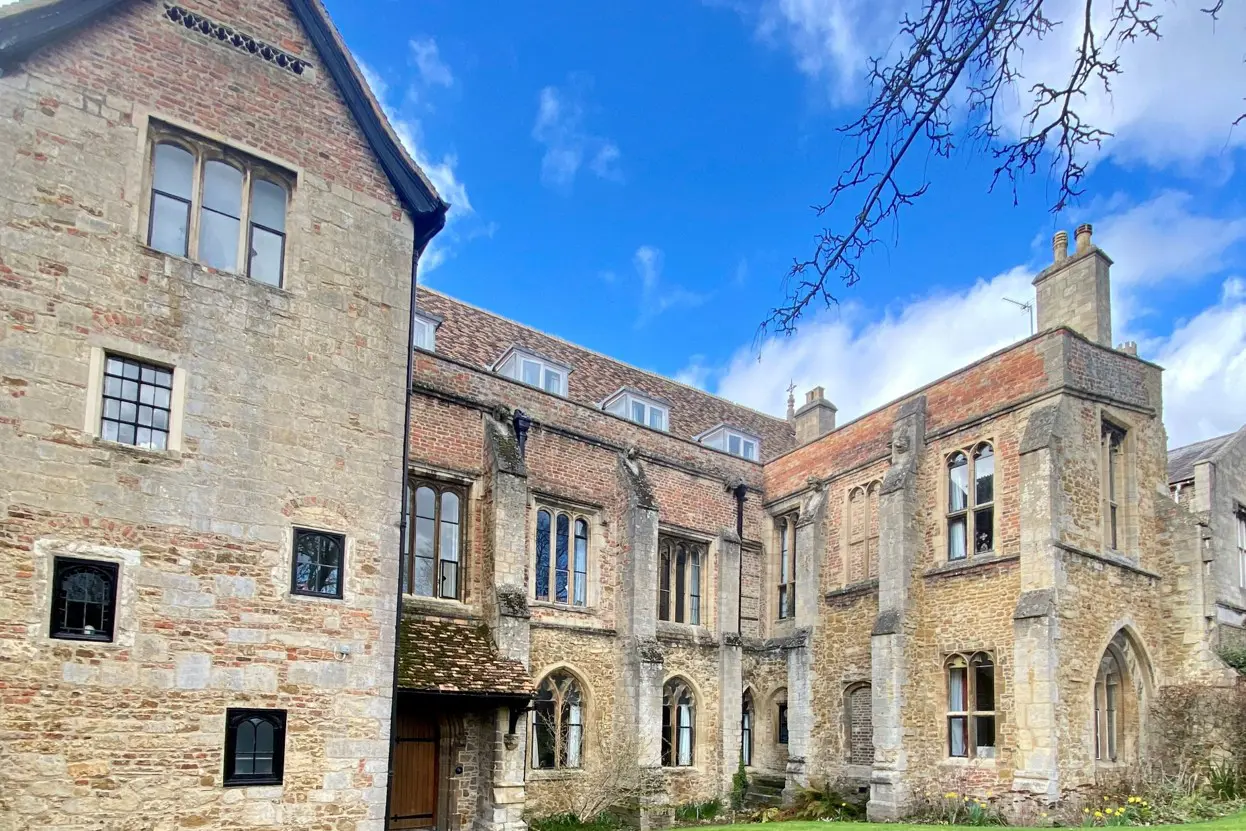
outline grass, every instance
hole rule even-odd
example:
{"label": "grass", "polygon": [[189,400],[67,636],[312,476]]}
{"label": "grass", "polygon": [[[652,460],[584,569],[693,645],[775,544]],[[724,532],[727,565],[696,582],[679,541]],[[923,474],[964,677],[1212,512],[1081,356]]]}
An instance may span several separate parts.
{"label": "grass", "polygon": [[[720,829],[732,829],[732,831],[782,831],[935,831],[940,828],[949,831],[968,830],[970,826],[944,826],[901,824],[874,824],[858,822],[839,822],[833,823],[813,821],[790,821],[761,824],[745,824],[704,827],[696,831],[720,831]],[[1246,812],[1232,816],[1210,821],[1177,826],[1156,826],[1172,828],[1187,828],[1193,831],[1246,831]]]}

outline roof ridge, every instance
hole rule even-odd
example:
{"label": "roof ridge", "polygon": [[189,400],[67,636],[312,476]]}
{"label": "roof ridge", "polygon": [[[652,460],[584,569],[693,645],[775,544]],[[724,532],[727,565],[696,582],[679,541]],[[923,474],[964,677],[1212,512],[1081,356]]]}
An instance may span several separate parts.
{"label": "roof ridge", "polygon": [[771,421],[778,425],[788,425],[786,418],[772,415],[743,404],[656,372],[639,367],[614,357],[550,333],[436,289],[420,284],[419,289],[508,323],[552,339],[573,348],[611,362],[617,365],[684,388],[690,391],[755,414]]}

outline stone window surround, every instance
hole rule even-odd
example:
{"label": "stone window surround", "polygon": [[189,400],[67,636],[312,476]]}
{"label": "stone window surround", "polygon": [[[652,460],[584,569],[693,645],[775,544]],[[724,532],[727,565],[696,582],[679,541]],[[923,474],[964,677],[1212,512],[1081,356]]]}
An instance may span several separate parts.
{"label": "stone window surround", "polygon": [[[596,761],[595,747],[599,747],[600,736],[593,730],[597,723],[594,694],[585,674],[569,662],[559,661],[544,667],[533,673],[534,689],[555,673],[562,672],[572,676],[578,686],[581,702],[582,743],[581,750],[581,765],[577,768],[537,768],[532,763],[532,744],[527,748],[526,778],[533,781],[567,779],[582,776]],[[528,717],[529,742],[532,742],[532,718]]]}
{"label": "stone window surround", "polygon": [[[704,693],[687,672],[673,671],[664,675],[659,692],[662,711],[666,706],[665,702],[667,687],[673,682],[686,688],[692,698],[692,742],[691,765],[661,765],[660,769],[665,775],[683,775],[704,773],[707,768],[705,760],[707,754],[701,751],[711,739],[707,734],[707,721],[706,714],[702,712],[705,700]],[[659,734],[659,746],[662,739],[662,722],[660,718],[656,726]]]}
{"label": "stone window surround", "polygon": [[[349,603],[353,597],[348,587],[349,566],[353,556],[353,546],[354,538],[350,533],[334,527],[301,520],[289,524],[282,529],[282,550],[289,553],[290,579],[286,581],[283,592],[285,600],[316,603],[325,602],[336,604]],[[294,548],[294,537],[297,530],[309,531],[341,537],[343,541],[342,558],[339,570],[339,595],[333,595],[298,592],[293,590],[294,583],[293,574],[295,553]]]}
{"label": "stone window surround", "polygon": [[[797,528],[799,520],[799,509],[787,511],[780,515],[774,517],[774,564],[773,597],[775,604],[775,621],[787,621],[795,618],[795,593],[797,589]],[[786,565],[787,579],[783,579]]]}
{"label": "stone window surround", "polygon": [[[133,119],[137,135],[137,146],[126,176],[128,192],[140,194],[134,201],[131,220],[131,233],[141,247],[149,253],[190,263],[206,269],[193,255],[195,239],[188,228],[188,256],[184,257],[152,248],[148,244],[148,239],[154,166],[152,154],[159,137],[180,137],[182,144],[198,143],[228,150],[232,156],[249,160],[278,179],[287,188],[285,243],[281,286],[275,286],[249,279],[245,273],[223,272],[269,292],[286,293],[289,289],[291,273],[290,264],[298,261],[299,230],[294,219],[302,208],[300,186],[304,179],[304,172],[299,165],[175,116],[135,105]],[[202,177],[197,175],[192,185],[192,206],[197,203]],[[191,223],[197,223],[196,211],[191,208]],[[244,211],[249,209],[249,204],[243,204]]]}
{"label": "stone window surround", "polygon": [[[854,713],[852,709],[852,703],[856,694],[862,691],[869,691],[872,697],[872,681],[867,679],[861,679],[844,684],[841,700],[842,704],[842,721],[841,728],[844,732],[842,746],[844,762],[847,769],[855,772],[859,776],[868,776],[873,763],[854,763],[853,728]],[[872,720],[872,699],[871,701],[871,722]]]}
{"label": "stone window surround", "polygon": [[[994,649],[967,649],[947,652],[943,654],[940,666],[943,687],[941,729],[943,748],[941,763],[955,765],[994,766],[998,757],[998,747],[1000,728],[1000,705],[1002,682],[999,662]],[[967,709],[963,712],[966,719],[966,756],[954,756],[950,754],[951,741],[949,721],[950,715],[950,669],[957,658],[964,660],[966,665],[966,681],[965,692]],[[993,704],[995,710],[989,711],[976,709],[976,686],[972,673],[973,661],[979,656],[986,656],[992,667]],[[995,756],[978,755],[975,740],[973,720],[979,714],[992,715],[995,720]]]}
{"label": "stone window surround", "polygon": [[142,564],[142,554],[137,550],[96,544],[78,540],[66,540],[54,538],[43,538],[35,541],[33,548],[34,574],[33,578],[34,600],[26,627],[28,640],[35,643],[50,641],[63,645],[67,641],[51,638],[51,611],[53,599],[53,565],[56,557],[70,557],[118,564],[118,581],[112,640],[108,641],[83,641],[83,645],[93,650],[128,650],[134,648],[138,626],[136,611],[137,595],[136,573]]}
{"label": "stone window surround", "polygon": [[[532,606],[582,613],[596,614],[601,601],[600,570],[600,554],[605,538],[606,523],[603,519],[600,507],[574,501],[560,496],[532,490],[529,495],[529,505],[526,540],[529,572],[532,576],[526,593]],[[585,605],[578,606],[569,601],[564,603],[554,600],[554,585],[551,579],[549,600],[536,600],[536,549],[537,513],[543,507],[556,517],[559,512],[568,514],[571,519],[569,542],[569,566],[574,569],[574,519],[581,518],[588,522],[588,546],[587,551]],[[551,530],[551,575],[555,551],[553,536],[555,531]],[[573,597],[571,590],[573,585],[569,583],[569,598]]]}
{"label": "stone window surround", "polygon": [[[1138,499],[1136,468],[1136,447],[1135,424],[1116,411],[1100,405],[1096,410],[1096,422],[1100,427],[1098,436],[1100,489],[1099,537],[1103,552],[1137,562],[1138,519],[1136,510]],[[1122,487],[1124,492],[1117,495],[1118,521],[1118,531],[1117,548],[1111,548],[1108,506],[1108,445],[1104,431],[1108,426],[1124,432],[1120,455]]]}
{"label": "stone window surround", "polygon": [[[92,334],[89,339],[88,371],[83,431],[99,445],[156,457],[179,458],[182,450],[187,374],[177,355],[155,347],[103,334]],[[167,367],[172,369],[173,377],[167,444],[164,450],[144,448],[104,439],[101,434],[105,358],[109,353]]]}
{"label": "stone window surround", "polygon": [[658,615],[658,597],[656,593],[660,591],[660,574],[655,575],[655,596],[653,600],[654,617],[659,636],[665,632],[679,634],[686,633],[693,636],[714,631],[717,611],[717,591],[716,566],[718,559],[717,538],[681,527],[659,522],[658,535],[658,546],[655,550],[655,561],[660,569],[660,541],[664,536],[704,545],[704,556],[700,565],[700,624],[674,621],[674,586],[672,582],[671,620],[663,620]]}
{"label": "stone window surround", "polygon": [[[409,470],[403,508],[406,519],[405,535],[400,543],[399,584],[405,580],[408,560],[414,558],[415,508],[416,490],[422,486],[432,487],[437,495],[436,502],[439,511],[442,491],[455,491],[459,497],[459,540],[456,596],[452,598],[438,595],[424,595],[414,592],[414,576],[403,592],[404,598],[416,598],[438,604],[446,604],[448,610],[466,605],[468,587],[472,569],[472,516],[476,507],[473,497],[474,492],[472,480],[458,475],[412,466]],[[434,586],[439,585],[440,550],[434,564]],[[440,529],[435,525],[434,532],[436,539],[440,542]]]}
{"label": "stone window surround", "polygon": [[802,494],[796,494],[767,507],[763,515],[763,521],[767,527],[762,527],[762,538],[771,540],[769,547],[763,545],[762,553],[763,567],[763,586],[769,587],[764,590],[759,607],[759,614],[762,619],[770,622],[771,630],[779,626],[786,632],[792,625],[796,615],[785,618],[779,618],[778,599],[778,588],[780,578],[779,559],[781,555],[779,545],[779,523],[792,517],[792,530],[794,543],[796,530],[800,524],[800,511],[803,505]]}
{"label": "stone window surround", "polygon": [[[935,532],[931,537],[933,548],[933,566],[937,567],[950,563],[969,563],[975,559],[971,537],[967,537],[967,555],[964,560],[948,561],[948,530],[949,484],[948,463],[953,455],[959,452],[970,456],[975,448],[989,444],[995,460],[994,489],[992,506],[993,516],[994,550],[991,555],[983,554],[975,555],[982,559],[993,559],[1001,554],[999,519],[1000,513],[1000,460],[998,437],[992,432],[967,441],[963,439],[950,439],[945,448],[930,454],[937,462],[934,515],[940,518],[934,527]],[[974,512],[971,504],[968,513]],[[971,476],[970,487],[974,484]]]}
{"label": "stone window surround", "polygon": [[[472,520],[476,512],[480,489],[477,485],[477,479],[468,473],[432,467],[413,460],[409,465],[403,504],[413,499],[416,483],[421,480],[457,487],[461,490],[463,498],[461,506],[460,593],[457,599],[435,597],[415,594],[410,591],[403,591],[403,608],[419,608],[423,613],[448,615],[452,617],[469,617],[473,615],[469,602],[470,576],[475,566],[474,557],[475,528]],[[411,533],[410,525],[413,518],[407,516],[407,535]],[[399,579],[402,579],[402,559],[401,557]]]}
{"label": "stone window surround", "polygon": [[[840,538],[840,548],[841,586],[846,587],[856,586],[877,579],[879,534],[870,536],[870,495],[874,493],[874,509],[876,513],[881,511],[881,492],[882,480],[881,476],[875,476],[867,481],[859,482],[844,489]],[[860,491],[865,499],[865,512],[866,532],[860,539],[854,541],[851,512],[853,495]],[[864,542],[866,554],[865,571],[864,575],[852,575],[850,568],[851,545],[855,542]],[[871,557],[874,563],[874,574],[871,575],[869,566]]]}
{"label": "stone window surround", "polygon": [[1236,543],[1238,566],[1239,588],[1246,592],[1246,506],[1235,500],[1234,505],[1234,519],[1236,534]]}

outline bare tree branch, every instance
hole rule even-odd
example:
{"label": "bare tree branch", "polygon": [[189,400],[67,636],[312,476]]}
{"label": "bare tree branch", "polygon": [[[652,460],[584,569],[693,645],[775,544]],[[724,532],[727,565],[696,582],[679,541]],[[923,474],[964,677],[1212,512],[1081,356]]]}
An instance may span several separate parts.
{"label": "bare tree branch", "polygon": [[[1018,67],[1024,51],[1064,24],[1045,15],[1045,0],[923,0],[919,14],[902,18],[893,57],[872,59],[867,75],[873,95],[859,117],[839,129],[855,146],[855,154],[840,173],[825,202],[812,206],[818,216],[840,215],[849,205],[853,212],[840,223],[834,219],[815,237],[812,255],[794,260],[785,279],[786,301],[763,322],[758,335],[773,331],[790,334],[812,303],[834,304],[834,282],[850,287],[861,278],[861,259],[880,242],[884,223],[896,227],[904,209],[926,194],[931,183],[914,155],[924,146],[930,156],[949,158],[961,138],[985,147],[996,162],[990,189],[1007,180],[1017,201],[1017,184],[1046,161],[1058,188],[1051,210],[1058,213],[1083,192],[1089,152],[1112,134],[1086,120],[1081,111],[1091,91],[1111,92],[1113,80],[1124,71],[1116,53],[1120,46],[1145,38],[1159,40],[1161,16],[1153,11],[1151,0],[1082,0],[1076,22],[1079,40],[1067,75],[1060,79],[1030,78],[1029,101],[1018,126],[1014,109],[1000,95],[1013,95],[1024,81]],[[1226,0],[1218,0],[1203,12],[1216,19]],[[1106,5],[1110,16],[1095,16]]]}

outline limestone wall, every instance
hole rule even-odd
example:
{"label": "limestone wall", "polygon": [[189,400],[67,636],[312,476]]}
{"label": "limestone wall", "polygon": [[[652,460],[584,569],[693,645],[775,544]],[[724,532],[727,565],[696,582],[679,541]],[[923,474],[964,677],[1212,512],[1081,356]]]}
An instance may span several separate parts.
{"label": "limestone wall", "polygon": [[[0,489],[0,641],[0,730],[6,737],[0,783],[0,813],[26,827],[62,827],[88,821],[117,828],[159,819],[161,826],[379,829],[383,812],[392,664],[412,227],[301,29],[284,2],[228,3],[203,0],[195,9],[308,59],[312,69],[302,77],[166,20],[162,3],[126,3],[0,78],[0,145],[9,150],[0,177],[0,304],[11,324],[0,330],[0,358],[9,394],[0,401],[0,444],[5,460],[5,487]],[[148,125],[157,118],[268,161],[293,173],[283,286],[278,289],[147,248]],[[101,441],[92,414],[92,361],[106,350],[174,367],[184,381],[179,450],[147,451]],[[61,553],[120,563],[119,622],[113,644],[49,639],[50,568]],[[285,778],[279,787],[222,788],[225,709],[239,706],[284,709],[288,712]],[[291,539],[295,525],[345,534],[344,599],[291,597]]]}

